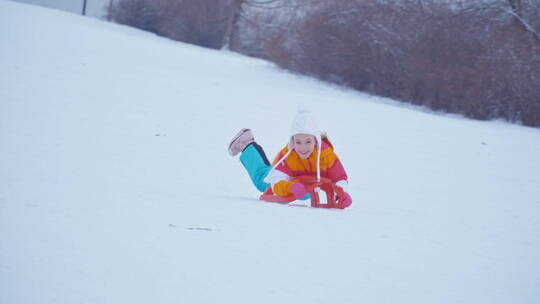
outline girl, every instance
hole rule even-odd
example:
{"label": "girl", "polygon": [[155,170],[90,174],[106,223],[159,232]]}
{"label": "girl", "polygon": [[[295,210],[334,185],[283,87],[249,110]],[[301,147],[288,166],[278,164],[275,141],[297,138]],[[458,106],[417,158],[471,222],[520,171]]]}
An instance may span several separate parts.
{"label": "girl", "polygon": [[269,162],[261,146],[256,143],[252,131],[248,129],[243,129],[230,141],[229,152],[232,157],[241,152],[240,160],[247,171],[252,181],[259,191],[264,192],[270,185],[274,194],[281,196],[288,196],[292,194],[298,199],[305,199],[309,198],[307,190],[303,184],[297,181],[295,177],[306,175],[311,175],[318,178],[325,176],[344,189],[345,193],[344,207],[352,205],[352,197],[347,193],[348,177],[330,142],[325,134],[321,133],[309,111],[301,109],[293,120],[289,142],[277,155],[272,166]]}

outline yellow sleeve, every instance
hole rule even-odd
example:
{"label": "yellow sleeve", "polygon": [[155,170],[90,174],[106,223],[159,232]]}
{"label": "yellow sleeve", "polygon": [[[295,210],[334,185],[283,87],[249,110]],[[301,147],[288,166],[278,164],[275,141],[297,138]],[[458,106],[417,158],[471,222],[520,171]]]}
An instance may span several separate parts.
{"label": "yellow sleeve", "polygon": [[291,193],[290,189],[292,185],[295,181],[280,181],[275,184],[274,185],[272,191],[273,189],[274,194],[281,196],[289,196]]}

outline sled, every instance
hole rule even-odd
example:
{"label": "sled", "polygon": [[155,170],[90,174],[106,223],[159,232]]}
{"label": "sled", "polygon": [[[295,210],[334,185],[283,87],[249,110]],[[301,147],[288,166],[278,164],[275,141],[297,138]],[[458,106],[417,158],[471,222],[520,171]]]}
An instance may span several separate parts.
{"label": "sled", "polygon": [[[344,202],[345,196],[343,189],[327,178],[322,178],[318,182],[314,176],[301,176],[294,179],[302,183],[306,188],[310,194],[311,202],[311,207],[316,208],[331,208],[344,209],[343,202]],[[286,204],[297,200],[295,196],[291,194],[291,195],[285,197],[276,195],[273,193],[271,187],[268,187],[259,199],[263,201],[281,203]],[[326,193],[326,203],[321,203],[319,193],[317,188]]]}

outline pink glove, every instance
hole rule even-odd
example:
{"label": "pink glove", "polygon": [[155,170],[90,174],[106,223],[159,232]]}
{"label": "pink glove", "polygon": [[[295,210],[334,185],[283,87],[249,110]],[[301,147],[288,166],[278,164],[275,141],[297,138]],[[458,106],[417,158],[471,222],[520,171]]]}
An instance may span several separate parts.
{"label": "pink glove", "polygon": [[306,196],[307,192],[306,188],[305,187],[302,183],[298,182],[295,182],[292,186],[291,184],[290,190],[294,196],[298,199],[300,199]]}
{"label": "pink glove", "polygon": [[343,202],[343,207],[345,208],[349,207],[352,203],[352,199],[350,195],[348,193],[344,192],[345,198]]}

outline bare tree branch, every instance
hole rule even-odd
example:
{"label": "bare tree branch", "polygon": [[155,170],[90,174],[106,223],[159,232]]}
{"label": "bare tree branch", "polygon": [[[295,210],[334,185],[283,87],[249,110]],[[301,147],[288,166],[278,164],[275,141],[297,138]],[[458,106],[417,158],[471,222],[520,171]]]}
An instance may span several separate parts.
{"label": "bare tree branch", "polygon": [[520,11],[519,11],[515,9],[510,9],[499,7],[496,8],[506,13],[514,18],[524,29],[524,30],[530,32],[539,42],[540,40],[540,33],[535,30],[524,18],[522,18]]}

